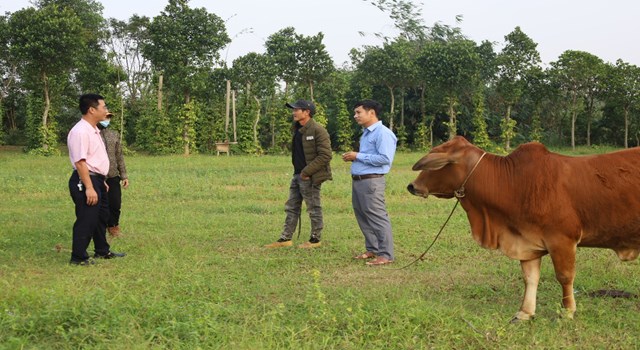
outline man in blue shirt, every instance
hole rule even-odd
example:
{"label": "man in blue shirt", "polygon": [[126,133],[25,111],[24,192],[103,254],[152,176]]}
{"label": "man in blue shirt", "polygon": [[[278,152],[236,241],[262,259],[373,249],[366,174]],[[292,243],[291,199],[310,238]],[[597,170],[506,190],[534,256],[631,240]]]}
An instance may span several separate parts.
{"label": "man in blue shirt", "polygon": [[355,104],[354,109],[356,122],[363,127],[363,134],[360,140],[359,152],[352,151],[342,154],[342,160],[352,162],[351,168],[352,182],[352,204],[357,221],[365,239],[366,252],[353,258],[358,259],[373,259],[365,264],[372,266],[388,264],[394,262],[394,250],[391,224],[386,208],[384,196],[386,184],[384,175],[390,171],[396,148],[397,139],[393,132],[381,123],[378,117],[382,108],[379,102],[372,100],[363,100]]}

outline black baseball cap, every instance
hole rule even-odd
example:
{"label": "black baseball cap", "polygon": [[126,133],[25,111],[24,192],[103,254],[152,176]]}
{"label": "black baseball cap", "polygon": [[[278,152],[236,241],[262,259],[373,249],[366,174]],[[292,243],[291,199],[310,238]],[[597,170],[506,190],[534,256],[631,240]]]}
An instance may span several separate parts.
{"label": "black baseball cap", "polygon": [[293,109],[302,109],[309,110],[311,115],[315,115],[316,108],[314,104],[312,102],[305,100],[300,99],[293,103],[286,103],[286,107]]}

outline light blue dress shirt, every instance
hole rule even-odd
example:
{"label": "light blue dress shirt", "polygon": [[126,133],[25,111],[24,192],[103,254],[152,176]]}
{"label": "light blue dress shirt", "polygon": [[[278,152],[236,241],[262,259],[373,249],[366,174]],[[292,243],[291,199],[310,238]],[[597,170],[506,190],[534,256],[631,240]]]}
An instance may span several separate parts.
{"label": "light blue dress shirt", "polygon": [[397,139],[392,131],[382,124],[382,121],[379,121],[368,127],[363,129],[363,134],[360,140],[360,148],[355,161],[352,162],[351,169],[351,175],[380,174],[387,174],[390,170],[395,154]]}

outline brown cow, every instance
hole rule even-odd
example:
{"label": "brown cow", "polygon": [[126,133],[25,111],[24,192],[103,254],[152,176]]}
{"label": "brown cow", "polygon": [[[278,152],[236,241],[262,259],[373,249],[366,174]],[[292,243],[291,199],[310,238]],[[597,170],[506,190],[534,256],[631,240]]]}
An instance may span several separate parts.
{"label": "brown cow", "polygon": [[563,290],[562,303],[568,317],[573,318],[576,308],[573,292],[577,246],[611,248],[623,262],[636,259],[640,251],[640,147],[606,154],[577,157],[565,156],[550,152],[540,143],[525,143],[506,157],[486,153],[459,136],[433,149],[412,167],[422,172],[408,187],[409,193],[426,198],[430,194],[440,198],[458,197],[467,214],[473,237],[481,246],[490,249],[499,249],[510,258],[520,260],[525,286],[523,302],[513,321],[530,319],[535,313],[537,288],[540,274],[541,257],[549,253],[554,266],[556,277]]}

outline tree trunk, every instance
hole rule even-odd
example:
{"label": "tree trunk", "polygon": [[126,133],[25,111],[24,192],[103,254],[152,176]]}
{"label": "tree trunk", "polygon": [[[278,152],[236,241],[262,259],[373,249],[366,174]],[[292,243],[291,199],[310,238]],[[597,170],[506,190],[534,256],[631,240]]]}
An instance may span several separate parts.
{"label": "tree trunk", "polygon": [[[421,86],[420,87],[420,114],[422,123],[426,126],[427,122],[426,112],[425,99],[425,86],[423,85]],[[430,140],[430,144],[428,145],[433,145],[432,140],[433,142],[433,135],[431,126],[429,126],[429,130],[430,134],[429,136]]]}
{"label": "tree trunk", "polygon": [[314,90],[313,81],[309,81],[310,94],[311,102],[314,102],[315,104],[314,97]]}
{"label": "tree trunk", "polygon": [[[507,130],[507,132],[505,136],[505,148],[507,151],[510,150],[510,134],[511,130]],[[505,119],[507,123],[507,128],[509,128],[510,117],[511,113],[511,108],[512,108],[511,104],[508,104]]]}
{"label": "tree trunk", "polygon": [[401,91],[401,102],[400,121],[400,125],[401,129],[404,125],[405,107],[405,92],[403,88]]}
{"label": "tree trunk", "polygon": [[[50,109],[51,103],[49,93],[48,77],[47,77],[46,73],[42,73],[42,77],[44,85],[44,93],[45,103],[44,110],[42,118],[42,124],[43,128],[47,129],[48,116]],[[42,145],[44,150],[48,150],[48,142],[47,137],[44,137],[43,141],[43,145]]]}
{"label": "tree trunk", "polygon": [[183,126],[183,134],[184,150],[184,154],[185,156],[189,156],[190,152],[189,146],[189,142],[188,131],[186,126],[187,125]]}
{"label": "tree trunk", "polygon": [[591,130],[591,124],[592,116],[594,105],[594,101],[593,97],[588,99],[589,102],[587,108],[588,108],[587,113],[587,137],[586,142],[587,146],[591,146],[590,138]]}
{"label": "tree trunk", "polygon": [[587,122],[587,146],[591,146],[590,138],[591,130],[591,117],[589,114]]}
{"label": "tree trunk", "polygon": [[228,141],[228,135],[227,137],[229,123],[230,111],[231,88],[231,84],[230,80],[226,80],[226,101],[225,122],[225,127],[224,129],[225,137],[224,141]]}
{"label": "tree trunk", "polygon": [[624,114],[625,130],[624,145],[625,149],[628,148],[628,144],[629,124],[629,107],[625,107],[624,110]]}
{"label": "tree trunk", "polygon": [[124,101],[124,97],[122,96],[120,97],[121,101],[120,122],[120,142],[122,143],[124,139],[123,136],[125,123],[124,125],[124,112],[125,108]]}
{"label": "tree trunk", "polygon": [[257,152],[259,145],[258,136],[258,132],[257,130],[260,119],[261,105],[260,100],[255,96],[253,96],[258,106],[256,114],[256,117],[253,124],[253,134],[254,146]]}
{"label": "tree trunk", "polygon": [[[189,131],[188,122],[183,125],[183,133],[184,151],[184,155],[189,157],[190,153],[190,144]],[[185,106],[189,104],[190,102],[190,91],[186,90],[185,89],[184,96]]]}
{"label": "tree trunk", "polygon": [[449,103],[448,112],[450,120],[449,121],[449,140],[453,139],[456,135],[456,129],[457,131],[456,125],[456,121],[455,106],[455,102],[454,98],[449,98]]}
{"label": "tree trunk", "polygon": [[235,94],[236,92],[234,89],[232,92],[232,101],[231,99],[232,105],[232,116],[233,136],[233,142],[237,142],[236,120],[236,107],[235,102],[236,98]]}
{"label": "tree trunk", "polygon": [[575,150],[575,127],[577,116],[577,94],[573,94],[572,101],[571,122],[571,142],[572,150],[576,151]]}
{"label": "tree trunk", "polygon": [[158,83],[157,100],[157,107],[158,111],[162,111],[162,103],[163,95],[162,97],[163,81],[163,75],[161,75],[160,74]]}
{"label": "tree trunk", "polygon": [[[388,87],[391,99],[390,113],[389,118],[389,129],[393,131],[394,121],[393,119],[395,110],[395,101],[394,90],[392,86],[386,86]],[[380,116],[377,117],[380,118]]]}

